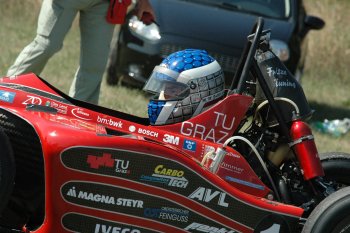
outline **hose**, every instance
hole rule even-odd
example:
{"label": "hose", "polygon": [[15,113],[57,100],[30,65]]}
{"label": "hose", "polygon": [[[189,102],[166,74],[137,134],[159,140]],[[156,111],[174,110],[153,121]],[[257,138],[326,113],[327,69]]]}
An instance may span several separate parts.
{"label": "hose", "polygon": [[265,164],[265,163],[257,150],[251,142],[247,139],[241,136],[233,136],[228,139],[227,139],[223,145],[224,149],[230,142],[232,142],[235,140],[241,140],[247,143],[251,148],[254,152],[265,172],[270,182],[278,200],[280,201],[281,199],[279,195],[278,191],[268,170]]}

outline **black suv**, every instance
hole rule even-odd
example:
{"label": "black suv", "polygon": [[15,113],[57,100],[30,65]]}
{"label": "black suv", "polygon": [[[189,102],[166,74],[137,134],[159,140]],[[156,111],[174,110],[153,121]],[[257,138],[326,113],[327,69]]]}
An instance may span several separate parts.
{"label": "black suv", "polygon": [[116,42],[112,50],[107,71],[107,83],[111,85],[120,83],[136,87],[142,87],[155,66],[159,64],[165,57],[174,52],[188,48],[204,49],[219,62],[225,73],[226,84],[230,84],[249,33],[258,16],[265,17],[265,29],[272,29],[271,40],[271,47],[294,75],[296,79],[300,81],[305,59],[307,44],[305,37],[310,29],[321,29],[324,25],[324,21],[318,17],[307,15],[306,11],[301,0],[150,0],[156,15],[156,23],[146,25],[137,19],[132,13],[128,14],[125,24],[121,26]]}

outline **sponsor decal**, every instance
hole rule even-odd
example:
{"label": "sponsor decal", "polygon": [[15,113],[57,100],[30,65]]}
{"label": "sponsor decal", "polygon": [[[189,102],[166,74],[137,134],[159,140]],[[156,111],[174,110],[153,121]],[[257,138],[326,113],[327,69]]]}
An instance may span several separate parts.
{"label": "sponsor decal", "polygon": [[97,132],[96,131],[96,125],[92,123],[87,122],[79,119],[68,117],[60,115],[50,115],[49,118],[50,121],[73,127],[80,129],[84,129]]}
{"label": "sponsor decal", "polygon": [[220,228],[214,227],[199,223],[193,222],[184,229],[191,232],[194,231],[192,230],[207,233],[238,233],[237,231],[225,228],[224,227]]}
{"label": "sponsor decal", "polygon": [[196,142],[191,140],[185,139],[183,145],[183,149],[184,149],[194,152],[196,151]]}
{"label": "sponsor decal", "polygon": [[97,124],[99,125],[96,125],[96,134],[99,136],[103,136],[107,135],[107,132],[105,126],[101,125]]}
{"label": "sponsor decal", "polygon": [[[210,182],[195,171],[177,161],[157,155],[138,152],[107,148],[85,147],[71,147],[62,152],[61,159],[66,169],[93,174],[97,179],[100,175],[112,177],[116,180],[114,185],[103,184],[90,182],[86,184],[82,181],[71,181],[63,186],[61,190],[61,194],[65,201],[88,208],[105,210],[122,214],[129,214],[142,218],[146,218],[144,208],[149,208],[162,209],[162,207],[173,207],[179,209],[189,208],[190,212],[188,222],[184,222],[158,219],[157,221],[167,224],[175,225],[183,229],[192,222],[205,223],[210,226],[220,227],[220,225],[208,218],[214,218],[216,213],[225,216],[243,227],[255,228],[257,224],[256,219],[261,219],[270,214],[268,210],[258,208],[249,205],[234,198],[223,190],[217,185]],[[126,207],[83,199],[67,195],[72,188],[71,195],[75,192],[75,196],[79,196],[80,191],[94,194],[105,195],[106,202],[111,201],[107,197],[122,198],[143,201],[143,208],[137,208]],[[192,212],[190,208],[179,205],[178,201],[184,200],[186,199],[194,204],[193,208],[200,205],[204,208],[212,210],[214,215],[208,216],[196,212]],[[160,189],[156,195],[149,195],[141,191],[127,189],[131,181],[132,185],[138,185],[147,186]],[[95,164],[99,169],[91,168],[87,161],[88,155],[91,155],[102,158],[104,154],[110,154],[111,157],[105,155],[105,158]],[[167,193],[174,195],[179,195],[179,200],[175,199],[168,199]],[[120,173],[115,172],[117,168],[122,172],[125,170],[131,170],[130,174]],[[114,166],[110,166],[108,161],[114,162]],[[255,218],[246,218],[251,215],[258,216]],[[76,231],[79,232],[94,232],[92,231]],[[118,165],[116,159],[121,160]],[[231,227],[237,228],[235,223]],[[152,217],[147,217],[149,221]],[[238,228],[242,233],[241,228]]]}
{"label": "sponsor decal", "polygon": [[49,106],[55,108],[59,113],[63,114],[67,114],[68,110],[68,106],[61,103],[58,103],[53,101],[50,103],[51,102],[46,103],[46,106]]}
{"label": "sponsor decal", "polygon": [[27,95],[27,99],[21,103],[25,105],[31,104],[36,105],[41,105],[42,103],[42,102],[41,98],[40,98],[36,96]]}
{"label": "sponsor decal", "polygon": [[214,152],[215,151],[215,147],[206,145],[204,147],[204,154],[206,154],[210,152]]}
{"label": "sponsor decal", "polygon": [[179,141],[180,141],[179,137],[167,134],[164,134],[163,142],[175,145],[179,145]]}
{"label": "sponsor decal", "polygon": [[115,159],[116,164],[115,167],[115,171],[118,173],[130,174],[130,170],[128,169],[129,167],[129,161],[127,160]]}
{"label": "sponsor decal", "polygon": [[275,83],[276,87],[291,87],[295,89],[296,88],[296,84],[295,82],[285,81],[281,81],[275,80]]}
{"label": "sponsor decal", "polygon": [[133,133],[134,132],[136,131],[136,127],[134,125],[130,125],[132,126],[129,126],[129,131]]}
{"label": "sponsor decal", "polygon": [[94,233],[141,233],[141,231],[137,229],[128,228],[124,228],[117,226],[108,225],[102,224],[96,224]]}
{"label": "sponsor decal", "polygon": [[202,159],[203,157],[203,156],[207,155],[208,153],[208,155],[213,153],[213,151],[214,153],[216,149],[215,147],[204,144],[202,144],[202,149],[200,155]]}
{"label": "sponsor decal", "polygon": [[240,155],[230,152],[226,154],[228,155],[226,156],[234,157],[235,158],[239,158],[237,159],[241,158]]}
{"label": "sponsor decal", "polygon": [[211,189],[202,187],[199,187],[199,188],[189,195],[189,198],[203,202],[209,203],[212,202],[217,202],[217,205],[225,207],[228,207],[229,205],[226,201],[225,203],[226,194],[225,192],[215,191]]}
{"label": "sponsor decal", "polygon": [[275,67],[267,67],[266,70],[267,68],[267,72],[270,78],[271,77],[275,77],[273,76],[278,75],[287,76],[287,72],[286,70]]}
{"label": "sponsor decal", "polygon": [[123,128],[123,122],[121,121],[114,121],[113,119],[109,118],[108,118],[97,116],[97,122],[100,123],[101,123],[108,126],[119,128]]}
{"label": "sponsor decal", "polygon": [[67,193],[67,196],[76,197],[77,197],[76,191],[74,186],[70,189],[69,190]]}
{"label": "sponsor decal", "polygon": [[162,183],[168,186],[180,188],[186,188],[189,182],[188,181],[184,176],[184,171],[180,170],[176,170],[164,167],[164,165],[159,165],[154,169],[154,173],[150,176],[142,175],[140,179],[140,180],[145,181],[153,182]]}
{"label": "sponsor decal", "polygon": [[111,154],[107,153],[103,153],[102,157],[92,155],[88,155],[87,159],[87,163],[89,164],[91,168],[98,169],[101,167],[113,167],[115,162],[113,158],[112,160]]}
{"label": "sponsor decal", "polygon": [[189,214],[189,212],[190,211],[181,209],[168,207],[163,207],[159,208],[145,208],[144,210],[144,214],[146,217],[163,220],[167,220],[181,222],[188,222]]}
{"label": "sponsor decal", "polygon": [[80,190],[78,191],[75,186],[73,186],[67,191],[66,196],[67,196],[78,199],[85,200],[91,202],[101,203],[103,204],[121,206],[125,207],[138,208],[143,208],[143,201],[139,200],[123,198],[119,198],[112,196],[101,194],[97,192],[92,192]]}
{"label": "sponsor decal", "polygon": [[[71,204],[94,210],[102,210],[108,212],[114,213],[139,219],[143,221],[148,221],[157,222],[157,226],[148,226],[154,230],[165,226],[174,229],[177,227],[182,229],[188,225],[188,222],[194,219],[199,222],[205,222],[208,224],[215,224],[212,219],[208,219],[207,217],[195,212],[191,212],[178,203],[177,200],[167,197],[165,193],[161,191],[157,194],[150,194],[125,187],[99,183],[80,181],[69,181],[61,186],[60,192],[64,201]],[[98,229],[103,232],[102,225],[113,226],[110,224],[99,221],[93,221],[95,224],[89,221],[90,226],[88,231],[78,230],[73,232],[95,232],[91,230],[96,228],[96,224],[100,224]],[[70,221],[76,227],[85,227],[81,221],[78,222]],[[124,182],[118,182],[120,185],[127,186]],[[132,225],[141,223],[133,220]],[[123,227],[132,229],[130,224]],[[53,208],[61,204],[55,202]],[[158,230],[164,233],[164,228]],[[116,227],[121,227],[123,226],[114,225]],[[140,232],[145,232],[143,228]],[[168,230],[167,232],[177,232]]]}
{"label": "sponsor decal", "polygon": [[273,214],[271,214],[262,219],[256,227],[254,232],[265,233],[278,233],[282,232],[285,233],[293,232],[290,227],[286,221],[286,219],[279,215]]}
{"label": "sponsor decal", "polygon": [[87,158],[87,163],[89,164],[90,168],[97,169],[101,168],[102,167],[111,168],[115,168],[115,172],[117,173],[130,174],[129,165],[129,160],[115,159],[112,158],[112,154],[107,153],[103,153],[102,157],[93,155],[88,155]]}
{"label": "sponsor decal", "polygon": [[[220,143],[220,144],[224,143],[225,138],[229,137],[229,133],[233,128],[235,120],[235,116],[231,119],[227,119],[227,115],[223,113],[217,112],[214,111],[215,117],[215,121],[214,128],[207,129],[207,127],[203,125],[190,122],[186,121],[182,123],[181,128],[181,134],[188,136],[199,138],[203,140],[210,141],[216,143]],[[217,130],[213,129],[216,128]]]}
{"label": "sponsor decal", "polygon": [[62,224],[64,228],[70,231],[75,232],[81,232],[86,233],[84,232],[95,233],[137,233],[152,232],[152,231],[138,226],[134,226],[126,223],[119,222],[107,220],[101,218],[97,218],[92,216],[75,213],[66,213],[62,218]]}
{"label": "sponsor decal", "polygon": [[0,90],[0,100],[6,102],[13,103],[16,93],[12,92],[11,92]]}
{"label": "sponsor decal", "polygon": [[240,174],[244,171],[244,169],[236,166],[232,164],[227,164],[229,163],[222,162],[220,165],[220,167],[226,170],[231,171],[235,173]]}
{"label": "sponsor decal", "polygon": [[80,108],[75,108],[71,110],[72,115],[73,115],[78,118],[80,119],[87,120],[92,120],[92,118],[91,118],[89,113],[85,112],[84,109]]}
{"label": "sponsor decal", "polygon": [[8,77],[0,78],[0,82],[2,82],[8,80],[16,80],[17,78],[17,76],[10,76],[12,77]]}
{"label": "sponsor decal", "polygon": [[153,137],[156,138],[158,137],[158,132],[157,132],[150,130],[139,128],[137,132],[140,134]]}
{"label": "sponsor decal", "polygon": [[184,171],[171,169],[164,167],[164,165],[158,165],[154,170],[155,173],[159,175],[165,175],[175,177],[183,177],[184,175]]}

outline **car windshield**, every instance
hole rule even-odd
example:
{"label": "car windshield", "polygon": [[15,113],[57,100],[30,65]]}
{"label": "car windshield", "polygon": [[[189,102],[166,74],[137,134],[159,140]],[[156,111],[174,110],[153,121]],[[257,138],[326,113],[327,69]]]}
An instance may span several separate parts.
{"label": "car windshield", "polygon": [[285,19],[290,16],[291,5],[290,0],[187,0],[193,2],[199,4],[211,5],[217,7],[223,8],[228,10],[244,12],[261,16],[269,17],[274,18]]}

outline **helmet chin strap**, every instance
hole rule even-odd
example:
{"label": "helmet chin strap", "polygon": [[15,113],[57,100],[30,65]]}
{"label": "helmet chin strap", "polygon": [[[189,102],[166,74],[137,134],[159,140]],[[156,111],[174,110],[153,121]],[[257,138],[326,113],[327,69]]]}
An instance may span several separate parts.
{"label": "helmet chin strap", "polygon": [[162,125],[166,124],[167,120],[171,118],[170,117],[174,110],[178,101],[166,101],[165,103],[164,101],[164,106],[160,112],[154,124],[157,125]]}

